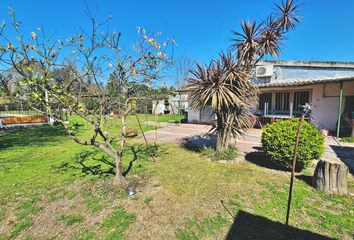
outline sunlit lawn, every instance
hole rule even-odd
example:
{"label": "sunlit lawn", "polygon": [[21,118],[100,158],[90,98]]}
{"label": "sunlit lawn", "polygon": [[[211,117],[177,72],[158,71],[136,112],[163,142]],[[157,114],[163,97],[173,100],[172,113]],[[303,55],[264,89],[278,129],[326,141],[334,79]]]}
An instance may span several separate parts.
{"label": "sunlit lawn", "polygon": [[[284,223],[289,179],[287,173],[260,167],[248,162],[225,164],[207,161],[197,154],[176,146],[168,145],[160,146],[158,157],[153,161],[149,158],[138,160],[135,164],[129,178],[137,189],[137,194],[128,198],[125,192],[112,186],[109,176],[89,175],[82,174],[82,169],[70,167],[74,157],[87,148],[74,143],[59,126],[46,126],[35,128],[14,130],[0,133],[0,239],[131,239],[222,239],[226,237],[240,239],[276,239],[282,237],[283,229],[279,223]],[[295,239],[300,229],[338,239],[351,239],[353,235],[354,217],[352,196],[329,196],[315,190],[301,179],[296,178],[290,224],[294,227],[292,238]],[[128,128],[139,128],[135,116],[129,116]],[[88,126],[81,125],[79,135],[85,137],[91,134]],[[236,221],[242,212],[251,216],[244,221]],[[119,134],[119,122],[113,122],[112,132]],[[350,176],[349,191],[354,192],[353,179]],[[125,166],[129,160],[130,153],[126,152]],[[154,126],[144,126],[144,130],[151,130]],[[162,121],[170,121],[172,117],[165,117]],[[302,175],[309,175],[311,170],[307,170]],[[147,116],[147,120],[153,120],[154,116]],[[145,116],[139,116],[142,123]],[[132,140],[137,143],[142,140]]]}

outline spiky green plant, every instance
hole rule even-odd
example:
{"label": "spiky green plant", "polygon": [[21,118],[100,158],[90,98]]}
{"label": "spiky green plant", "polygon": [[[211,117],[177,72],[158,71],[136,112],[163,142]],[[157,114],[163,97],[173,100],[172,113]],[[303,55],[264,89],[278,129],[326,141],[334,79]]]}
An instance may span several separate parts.
{"label": "spiky green plant", "polygon": [[214,60],[206,67],[197,64],[196,70],[192,71],[193,78],[188,79],[188,87],[192,94],[189,99],[192,107],[197,109],[201,109],[207,105],[211,105],[216,115],[217,119],[216,130],[218,138],[217,143],[217,150],[223,150],[229,145],[229,135],[236,137],[243,134],[245,129],[251,127],[253,123],[253,116],[250,112],[252,105],[252,101],[255,101],[257,97],[257,87],[249,81],[249,74],[238,67],[236,61],[230,53],[220,55],[220,59]]}
{"label": "spiky green plant", "polygon": [[228,53],[221,53],[219,58],[215,60],[211,60],[209,64],[205,66],[198,64],[192,72],[192,77],[188,79],[187,87],[190,91],[189,98],[192,108],[200,110],[208,105],[212,106],[217,118],[215,129],[217,133],[217,150],[220,151],[228,147],[231,136],[236,137],[244,134],[246,129],[252,126],[254,122],[254,118],[251,111],[258,98],[258,89],[250,80],[252,76],[252,70],[256,64],[267,55],[274,56],[278,56],[281,51],[281,42],[285,39],[284,35],[290,30],[295,29],[295,25],[299,22],[301,18],[297,13],[298,9],[300,5],[296,5],[293,0],[282,1],[280,5],[276,4],[277,12],[272,14],[258,25],[256,22],[242,21],[241,26],[242,32],[233,32],[235,37]]}

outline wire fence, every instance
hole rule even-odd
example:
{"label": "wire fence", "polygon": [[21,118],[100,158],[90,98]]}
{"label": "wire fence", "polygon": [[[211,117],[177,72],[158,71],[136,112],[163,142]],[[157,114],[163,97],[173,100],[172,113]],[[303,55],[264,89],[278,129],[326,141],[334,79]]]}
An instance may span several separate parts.
{"label": "wire fence", "polygon": [[[25,101],[12,102],[7,99],[0,99],[0,128],[3,129],[19,126],[23,126],[39,124],[47,124],[51,122],[51,120],[43,107],[39,106],[34,106],[42,112],[33,110]],[[66,109],[59,107],[54,108],[55,114],[59,119],[66,121],[68,120],[68,115]]]}
{"label": "wire fence", "polygon": [[0,103],[0,117],[22,116],[40,116],[44,114],[34,111],[25,103],[23,102],[17,102],[15,103]]}

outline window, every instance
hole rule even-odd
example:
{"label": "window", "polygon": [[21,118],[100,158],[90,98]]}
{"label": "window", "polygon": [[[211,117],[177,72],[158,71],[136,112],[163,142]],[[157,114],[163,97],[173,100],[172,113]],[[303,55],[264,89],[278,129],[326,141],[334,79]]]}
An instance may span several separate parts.
{"label": "window", "polygon": [[303,106],[307,103],[309,103],[309,91],[303,91],[299,92],[294,92],[293,105],[293,110],[296,111],[300,111],[302,110],[301,106]]}
{"label": "window", "polygon": [[276,94],[275,111],[281,111],[279,112],[285,111],[289,111],[289,101],[290,93],[288,92],[277,92]]}
{"label": "window", "polygon": [[345,113],[354,112],[354,96],[346,96],[345,98],[345,102],[344,111]]}
{"label": "window", "polygon": [[260,93],[259,100],[259,110],[263,111],[264,109],[265,102],[266,103],[268,103],[268,110],[272,109],[271,108],[272,98],[272,93],[262,93],[261,95]]}

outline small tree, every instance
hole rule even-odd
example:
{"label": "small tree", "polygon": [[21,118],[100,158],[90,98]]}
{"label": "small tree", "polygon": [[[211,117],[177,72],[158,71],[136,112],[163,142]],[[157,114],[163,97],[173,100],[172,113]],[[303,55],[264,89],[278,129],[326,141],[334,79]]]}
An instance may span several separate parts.
{"label": "small tree", "polygon": [[258,24],[256,22],[242,21],[241,26],[242,32],[233,32],[235,38],[231,47],[231,51],[226,54],[222,53],[219,59],[211,61],[208,66],[197,65],[196,69],[192,71],[193,77],[188,80],[187,88],[190,90],[189,99],[190,97],[191,107],[199,110],[208,105],[211,105],[217,117],[216,129],[217,135],[217,150],[224,150],[229,144],[229,139],[232,134],[235,137],[244,134],[245,130],[253,124],[251,110],[257,101],[258,95],[257,87],[250,80],[253,75],[252,70],[255,65],[267,55],[274,56],[278,56],[281,50],[281,43],[284,39],[284,35],[290,30],[295,29],[295,24],[301,20],[297,12],[299,5],[295,5],[293,0],[282,1],[280,5],[276,4],[277,12],[272,14],[265,20]]}
{"label": "small tree", "polygon": [[[16,18],[12,9],[10,9],[11,24],[8,26],[3,22],[0,29],[0,63],[2,70],[0,77],[2,90],[13,100],[23,100],[34,110],[45,114],[63,126],[75,142],[82,145],[93,146],[104,152],[114,160],[115,170],[114,184],[120,184],[125,182],[124,177],[126,173],[122,167],[122,157],[126,142],[127,117],[134,109],[132,94],[137,86],[144,84],[148,84],[159,79],[162,70],[172,62],[167,55],[168,48],[173,41],[169,40],[159,43],[160,34],[149,33],[142,29],[138,28],[139,41],[131,46],[120,46],[121,33],[106,30],[110,17],[100,24],[87,8],[88,15],[92,27],[90,32],[83,31],[72,36],[63,41],[47,36],[42,28],[29,34],[21,34],[20,29],[20,23]],[[89,125],[92,132],[91,137],[81,139],[76,133],[75,126],[61,119],[58,109],[64,108],[74,114]],[[114,108],[119,108],[121,124],[121,136],[108,131],[109,124],[104,120],[107,113]],[[14,31],[16,39],[9,38],[9,31]],[[88,104],[88,98],[94,98],[94,104]]]}
{"label": "small tree", "polygon": [[229,136],[232,135],[235,137],[241,135],[245,128],[251,127],[253,122],[253,116],[250,112],[252,105],[252,101],[256,101],[257,88],[249,80],[249,74],[237,67],[238,63],[230,52],[227,54],[221,54],[219,60],[214,60],[205,68],[197,64],[197,70],[192,71],[194,78],[189,79],[188,89],[191,91],[189,99],[192,107],[197,109],[201,109],[207,105],[211,105],[217,117],[216,129],[217,135],[217,150],[221,151],[228,147],[229,143]]}

